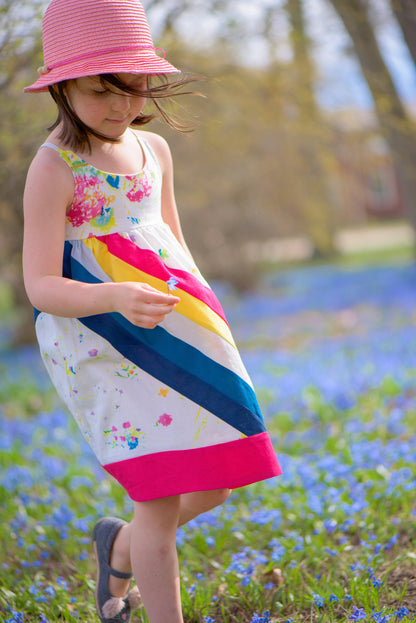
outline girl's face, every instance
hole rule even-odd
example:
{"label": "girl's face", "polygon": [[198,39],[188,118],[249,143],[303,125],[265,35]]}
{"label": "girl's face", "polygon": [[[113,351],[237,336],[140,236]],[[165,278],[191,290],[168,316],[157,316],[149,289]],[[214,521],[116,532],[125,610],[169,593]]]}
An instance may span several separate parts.
{"label": "girl's face", "polygon": [[[65,89],[69,105],[83,123],[92,129],[110,138],[116,138],[121,137],[132,122],[142,111],[146,101],[145,97],[133,95],[119,90],[111,85],[111,90],[102,84],[98,76],[84,77],[69,81]],[[137,89],[147,89],[147,76],[132,74],[119,74],[118,77],[127,85]]]}

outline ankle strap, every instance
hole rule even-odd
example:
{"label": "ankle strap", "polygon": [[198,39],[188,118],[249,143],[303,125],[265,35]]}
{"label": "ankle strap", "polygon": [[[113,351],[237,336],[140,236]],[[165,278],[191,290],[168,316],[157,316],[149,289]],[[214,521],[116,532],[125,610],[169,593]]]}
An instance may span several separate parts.
{"label": "ankle strap", "polygon": [[110,567],[108,567],[108,572],[112,575],[118,578],[123,579],[131,579],[133,576],[134,575],[130,572],[124,572],[116,570]]}

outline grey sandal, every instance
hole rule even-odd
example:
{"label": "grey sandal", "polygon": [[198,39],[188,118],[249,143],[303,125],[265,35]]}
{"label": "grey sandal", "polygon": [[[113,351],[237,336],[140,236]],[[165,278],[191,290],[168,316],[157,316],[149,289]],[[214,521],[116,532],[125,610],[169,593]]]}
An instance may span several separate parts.
{"label": "grey sandal", "polygon": [[96,593],[95,593],[97,613],[100,619],[101,623],[128,623],[130,619],[131,610],[138,607],[141,601],[138,589],[136,586],[128,592],[127,596],[123,598],[114,597],[110,594],[108,586],[110,575],[123,579],[128,579],[132,578],[132,574],[115,570],[110,567],[110,560],[111,550],[116,536],[121,528],[127,523],[122,520],[112,517],[105,517],[97,522],[93,530],[92,536],[97,564],[97,572]]}

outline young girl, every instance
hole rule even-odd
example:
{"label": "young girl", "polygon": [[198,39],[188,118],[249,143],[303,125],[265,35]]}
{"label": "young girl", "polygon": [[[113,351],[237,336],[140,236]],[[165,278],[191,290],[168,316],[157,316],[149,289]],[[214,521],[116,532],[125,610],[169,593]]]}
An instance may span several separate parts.
{"label": "young girl", "polygon": [[[152,101],[168,123],[175,124],[159,103],[159,98],[173,95],[186,80],[168,83],[166,75],[180,72],[155,51],[142,5],[136,0],[52,0],[42,21],[45,65],[38,80],[24,90],[34,93],[49,90],[58,107],[58,117],[46,142],[41,146],[29,169],[24,198],[25,225],[23,259],[26,290],[36,312],[36,330],[42,356],[53,382],[105,470],[119,481],[134,502],[134,519],[129,523],[112,517],[101,519],[94,528],[93,539],[97,562],[96,607],[103,623],[127,622],[138,595],[137,587],[128,591],[133,571],[150,623],[182,623],[176,537],[177,527],[226,500],[231,490],[281,473],[261,416],[253,389],[239,356],[219,302],[196,267],[183,239],[174,198],[171,154],[165,141],[154,133],[132,130],[154,118],[142,111],[147,98]],[[160,86],[153,86],[152,76],[163,76]]]}

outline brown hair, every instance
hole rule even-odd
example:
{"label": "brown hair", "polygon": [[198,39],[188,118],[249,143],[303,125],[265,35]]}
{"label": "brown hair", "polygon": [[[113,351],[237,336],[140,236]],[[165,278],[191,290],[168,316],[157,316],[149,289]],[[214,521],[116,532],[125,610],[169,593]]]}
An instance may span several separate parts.
{"label": "brown hair", "polygon": [[[132,121],[132,126],[139,126],[147,124],[155,118],[159,116],[172,128],[181,132],[193,131],[193,127],[183,124],[177,116],[165,109],[158,100],[165,98],[171,98],[179,95],[196,94],[192,91],[183,91],[181,87],[202,78],[195,76],[185,77],[174,82],[169,82],[166,75],[147,76],[147,89],[137,89],[127,84],[115,74],[102,74],[98,76],[103,87],[110,90],[115,88],[127,94],[144,97],[151,100],[159,113],[144,114],[142,113]],[[91,150],[90,135],[106,142],[117,142],[121,139],[108,137],[94,130],[82,122],[70,106],[65,93],[65,87],[69,81],[63,81],[49,87],[49,91],[58,108],[58,115],[56,121],[48,128],[49,132],[62,125],[58,138],[67,146],[75,150]],[[155,77],[159,79],[159,85],[151,85]]]}

